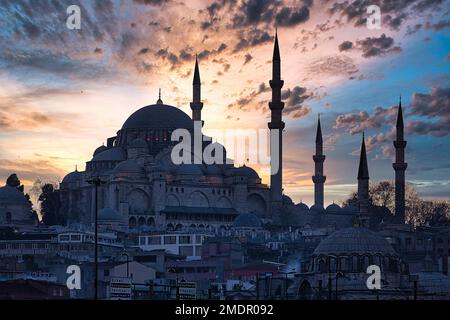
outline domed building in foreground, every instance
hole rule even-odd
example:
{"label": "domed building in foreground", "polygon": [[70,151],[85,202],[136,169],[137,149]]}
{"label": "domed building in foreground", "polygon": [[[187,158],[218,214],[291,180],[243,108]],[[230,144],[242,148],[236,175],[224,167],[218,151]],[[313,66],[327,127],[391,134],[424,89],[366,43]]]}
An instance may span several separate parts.
{"label": "domed building in foreground", "polygon": [[14,187],[6,185],[7,186],[0,187],[0,225],[31,225],[31,226],[36,224],[36,219],[33,217],[31,205],[23,192]]}

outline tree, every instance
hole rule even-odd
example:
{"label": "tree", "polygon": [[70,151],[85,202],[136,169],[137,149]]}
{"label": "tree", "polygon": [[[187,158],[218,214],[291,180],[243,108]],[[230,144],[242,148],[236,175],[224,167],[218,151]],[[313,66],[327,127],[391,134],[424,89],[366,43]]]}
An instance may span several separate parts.
{"label": "tree", "polygon": [[12,187],[16,188],[20,191],[22,192],[24,191],[24,187],[21,183],[17,175],[18,174],[13,173],[8,177],[6,181],[6,185]]}
{"label": "tree", "polygon": [[39,197],[39,201],[41,205],[41,212],[42,220],[45,225],[64,225],[66,222],[64,218],[60,213],[60,209],[61,205],[60,202],[59,197],[53,185],[51,184],[45,184],[42,188],[42,192]]}
{"label": "tree", "polygon": [[[450,224],[450,203],[443,201],[425,201],[419,197],[413,185],[409,183],[406,183],[405,190],[405,216],[406,222],[416,226],[425,225],[445,225]],[[395,211],[395,184],[391,181],[379,181],[381,182],[371,183],[369,187],[369,204],[388,208],[393,215]],[[343,206],[357,204],[357,192],[353,192],[348,199],[343,202]]]}

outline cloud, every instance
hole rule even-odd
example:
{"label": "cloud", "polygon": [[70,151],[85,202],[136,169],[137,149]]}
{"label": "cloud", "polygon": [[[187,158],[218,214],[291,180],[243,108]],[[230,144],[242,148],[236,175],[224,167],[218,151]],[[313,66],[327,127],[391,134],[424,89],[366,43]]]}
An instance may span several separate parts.
{"label": "cloud", "polygon": [[353,47],[353,43],[350,41],[345,41],[341,43],[338,47],[338,48],[340,52],[349,50]]}
{"label": "cloud", "polygon": [[357,48],[363,51],[362,56],[366,58],[385,55],[389,53],[400,52],[401,48],[397,46],[394,47],[394,38],[388,37],[384,34],[379,37],[368,37],[362,40],[357,40]]}
{"label": "cloud", "polygon": [[282,100],[285,100],[285,107],[283,111],[284,114],[293,118],[301,118],[307,116],[311,112],[311,108],[305,105],[304,102],[312,98],[312,94],[307,93],[307,88],[296,86],[292,89],[287,89],[282,92]]}
{"label": "cloud", "polygon": [[253,58],[254,57],[250,54],[248,52],[245,56],[244,65],[245,65],[250,62]]}
{"label": "cloud", "polygon": [[252,28],[252,29],[245,31],[239,35],[239,42],[235,45],[234,52],[238,52],[242,50],[242,49],[246,49],[250,47],[253,47],[273,41],[274,36],[272,36],[266,31],[261,30],[256,28]]}
{"label": "cloud", "polygon": [[326,56],[315,60],[309,65],[307,69],[309,73],[316,75],[335,75],[340,76],[344,74],[352,74],[358,71],[358,70],[353,60],[349,57],[342,55],[335,55],[331,56]]}
{"label": "cloud", "polygon": [[389,108],[377,107],[374,110],[373,114],[371,115],[366,111],[352,112],[344,114],[338,115],[335,122],[334,128],[337,129],[344,128],[346,132],[352,135],[359,133],[366,129],[380,128],[386,124],[390,124],[394,125],[396,117],[398,107],[394,106]]}

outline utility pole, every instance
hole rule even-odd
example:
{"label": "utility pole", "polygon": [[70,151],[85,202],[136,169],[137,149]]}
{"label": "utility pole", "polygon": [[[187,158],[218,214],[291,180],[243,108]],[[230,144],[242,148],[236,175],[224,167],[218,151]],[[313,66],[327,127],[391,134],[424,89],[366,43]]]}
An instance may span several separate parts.
{"label": "utility pole", "polygon": [[89,184],[94,185],[94,190],[95,190],[94,194],[95,208],[95,220],[94,233],[95,258],[94,256],[95,264],[95,269],[94,286],[95,292],[94,299],[98,301],[98,187],[101,185],[106,183],[106,181],[102,181],[99,177],[95,177],[87,181]]}

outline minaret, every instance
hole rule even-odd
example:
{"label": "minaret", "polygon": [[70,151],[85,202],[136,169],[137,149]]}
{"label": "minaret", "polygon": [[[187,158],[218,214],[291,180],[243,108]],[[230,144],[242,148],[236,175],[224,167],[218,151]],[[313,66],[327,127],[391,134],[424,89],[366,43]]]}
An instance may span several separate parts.
{"label": "minaret", "polygon": [[404,139],[404,128],[402,111],[401,100],[400,96],[397,119],[396,128],[396,139],[393,143],[396,150],[396,154],[395,163],[393,163],[393,167],[395,171],[395,215],[397,219],[403,223],[405,222],[405,171],[407,167],[407,163],[404,162],[405,158],[405,148],[407,143]]}
{"label": "minaret", "polygon": [[201,83],[197,56],[196,55],[195,67],[194,71],[193,84],[193,100],[190,104],[190,106],[192,110],[192,117],[193,121],[202,121],[201,116],[201,111],[203,107],[203,103],[201,101]]}
{"label": "minaret", "polygon": [[358,198],[359,218],[360,226],[365,227],[369,227],[369,176],[366,151],[364,136],[364,132],[363,132],[360,156],[359,166],[357,180],[358,178]]}
{"label": "minaret", "polygon": [[163,104],[163,102],[161,98],[161,88],[159,88],[159,93],[158,97],[157,104]]}
{"label": "minaret", "polygon": [[284,104],[281,100],[281,90],[285,82],[281,78],[281,63],[280,56],[277,33],[276,32],[274,46],[273,57],[272,80],[269,82],[272,89],[272,99],[269,103],[269,107],[271,111],[271,122],[268,123],[268,128],[270,129],[271,159],[270,195],[272,214],[276,213],[282,205],[282,134],[285,124],[282,120],[282,111],[284,107]]}
{"label": "minaret", "polygon": [[315,163],[315,174],[312,178],[314,185],[314,198],[315,200],[314,205],[323,208],[324,202],[324,183],[326,180],[326,176],[323,175],[323,164],[325,160],[325,155],[323,155],[323,143],[321,127],[320,119],[320,115],[319,115],[315,142],[316,146],[316,151],[314,156],[313,154],[313,159]]}

